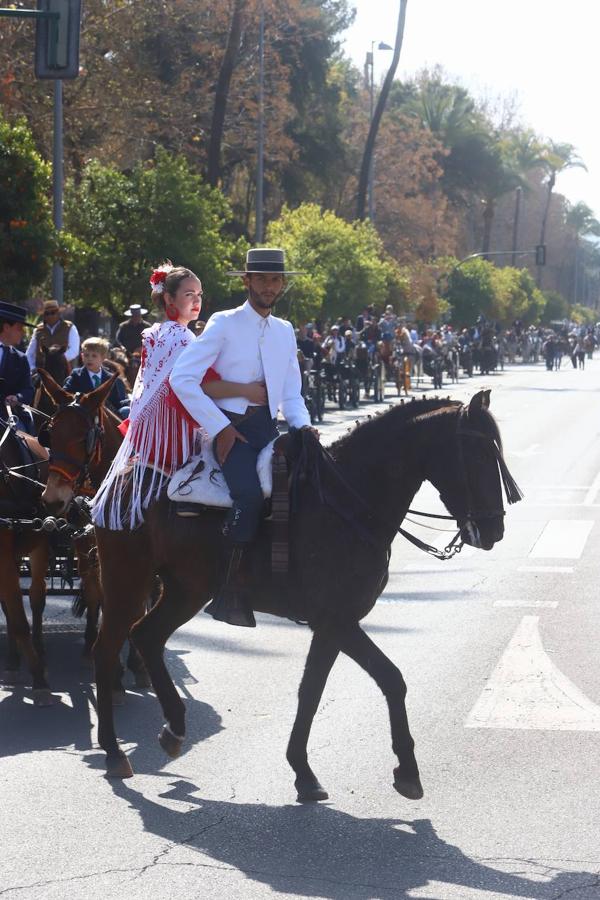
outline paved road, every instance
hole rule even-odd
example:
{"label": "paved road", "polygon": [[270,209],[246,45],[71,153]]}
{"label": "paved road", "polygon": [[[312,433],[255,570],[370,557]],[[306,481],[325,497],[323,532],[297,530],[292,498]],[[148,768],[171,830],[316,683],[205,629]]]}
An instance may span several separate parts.
{"label": "paved road", "polygon": [[[374,684],[346,658],[335,663],[309,745],[314,768],[332,796],[329,804],[298,806],[284,755],[309,636],[305,629],[264,617],[255,632],[235,630],[201,616],[173,637],[166,656],[188,706],[189,738],[185,754],[174,763],[165,759],[155,739],[162,717],[153,695],[132,690],[117,715],[118,730],[131,751],[136,777],[124,783],[106,781],[94,739],[93,688],[79,661],[79,636],[66,632],[49,634],[50,675],[60,702],[50,709],[33,709],[27,688],[0,690],[0,824],[1,828],[0,895],[5,900],[70,898],[226,898],[300,897],[363,900],[400,897],[459,900],[486,898],[560,898],[599,900],[600,894],[599,797],[600,695],[598,575],[600,571],[600,361],[593,361],[584,372],[519,367],[488,379],[512,471],[526,493],[526,501],[508,511],[506,539],[489,554],[466,549],[454,562],[436,564],[399,539],[394,546],[389,586],[365,624],[372,637],[401,667],[409,687],[409,712],[426,794],[414,804],[396,795],[391,786],[393,764],[385,706]],[[323,430],[327,441],[357,416],[337,413]],[[71,621],[64,603],[54,601],[50,617],[55,623]],[[417,498],[421,508],[437,509],[438,500],[427,488]],[[453,394],[465,400],[481,381],[462,381]]]}

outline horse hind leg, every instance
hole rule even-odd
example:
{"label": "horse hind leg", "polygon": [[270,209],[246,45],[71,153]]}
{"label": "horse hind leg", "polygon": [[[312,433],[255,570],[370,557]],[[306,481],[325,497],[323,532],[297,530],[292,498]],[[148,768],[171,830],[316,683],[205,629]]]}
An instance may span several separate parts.
{"label": "horse hind leg", "polygon": [[384,695],[388,705],[392,737],[392,748],[400,763],[394,770],[394,787],[404,797],[414,800],[419,799],[424,795],[414,751],[414,742],[410,733],[405,703],[406,686],[400,671],[366,634],[356,622],[342,631],[339,641],[342,651],[364,669],[375,681]]}
{"label": "horse hind leg", "polygon": [[312,640],[298,694],[298,707],[287,750],[287,759],[296,776],[295,783],[298,802],[314,802],[328,799],[328,795],[319,782],[308,763],[307,746],[311,727],[321,699],[329,674],[340,651],[338,645],[327,631],[315,631]]}

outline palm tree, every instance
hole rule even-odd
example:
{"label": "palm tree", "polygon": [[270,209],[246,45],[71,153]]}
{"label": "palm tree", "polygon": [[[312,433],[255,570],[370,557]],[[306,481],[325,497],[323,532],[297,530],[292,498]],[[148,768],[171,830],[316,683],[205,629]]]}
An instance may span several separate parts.
{"label": "palm tree", "polygon": [[[543,145],[539,138],[530,130],[522,131],[515,131],[513,138],[516,163],[522,175],[525,176],[534,169],[546,169],[546,162]],[[513,220],[512,254],[512,262],[514,266],[519,242],[519,220],[523,190],[529,190],[527,183],[523,186],[519,185],[515,191],[515,208]]]}
{"label": "palm tree", "polygon": [[239,54],[243,22],[243,16],[246,0],[234,0],[227,42],[216,85],[211,128],[210,140],[207,158],[207,181],[212,186],[218,186],[221,172],[221,148],[223,137],[226,109],[232,76],[236,66]]}
{"label": "palm tree", "polygon": [[366,210],[366,200],[370,169],[374,151],[376,139],[379,127],[398,65],[403,39],[406,11],[408,0],[400,0],[397,31],[392,62],[386,74],[373,114],[362,160],[359,178],[357,201],[357,219],[365,220]]}
{"label": "palm tree", "polygon": [[[587,204],[580,202],[568,207],[565,222],[573,233],[574,237],[574,265],[573,288],[573,303],[578,303],[580,258],[582,246],[581,238],[587,236],[600,236],[600,222],[594,217],[593,212]],[[584,265],[586,255],[584,251]]]}
{"label": "palm tree", "polygon": [[[587,171],[586,166],[577,154],[573,145],[566,143],[558,143],[550,140],[544,149],[543,157],[549,173],[547,184],[547,197],[541,225],[540,244],[545,245],[546,230],[553,190],[558,174],[570,168],[582,168]],[[538,265],[537,278],[537,286],[541,288],[542,274],[542,267]]]}

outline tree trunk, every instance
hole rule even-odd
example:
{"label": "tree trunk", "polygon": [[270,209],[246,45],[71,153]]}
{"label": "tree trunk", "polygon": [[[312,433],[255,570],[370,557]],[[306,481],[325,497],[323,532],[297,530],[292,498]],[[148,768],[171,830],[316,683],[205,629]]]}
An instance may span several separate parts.
{"label": "tree trunk", "polygon": [[207,163],[207,181],[212,187],[217,187],[221,174],[221,150],[227,102],[232,76],[236,65],[240,47],[243,13],[247,0],[234,0],[233,10],[227,43],[216,86]]}
{"label": "tree trunk", "polygon": [[[556,171],[552,170],[548,183],[547,197],[542,222],[540,238],[540,244],[544,246],[545,240],[546,230],[553,188],[556,180]],[[542,283],[542,266],[537,266],[537,287],[541,289]]]}
{"label": "tree trunk", "polygon": [[483,233],[482,250],[483,258],[487,259],[490,251],[492,226],[495,213],[495,202],[493,198],[489,198],[485,201],[485,205],[483,215],[484,228]]}
{"label": "tree trunk", "polygon": [[515,193],[515,207],[513,223],[512,252],[511,264],[514,268],[516,261],[516,255],[518,248],[518,237],[522,191],[522,187],[517,187]]}
{"label": "tree trunk", "polygon": [[394,77],[399,63],[404,31],[407,4],[408,0],[400,0],[398,24],[393,57],[376,104],[366,143],[360,170],[357,200],[357,217],[360,221],[366,218],[366,199],[371,163],[374,151],[377,134]]}

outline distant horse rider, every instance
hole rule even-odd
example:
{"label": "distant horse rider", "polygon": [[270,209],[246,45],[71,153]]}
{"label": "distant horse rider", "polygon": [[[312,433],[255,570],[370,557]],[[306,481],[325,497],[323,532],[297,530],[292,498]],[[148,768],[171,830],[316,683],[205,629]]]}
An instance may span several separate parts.
{"label": "distant horse rider", "polygon": [[124,348],[129,355],[141,349],[142,345],[142,332],[146,329],[151,327],[151,323],[142,317],[149,311],[138,304],[132,304],[125,313],[126,319],[119,324],[116,336],[116,342]]}
{"label": "distant horse rider", "polygon": [[0,395],[17,420],[18,426],[29,433],[33,433],[33,422],[31,412],[25,407],[32,402],[34,390],[32,385],[30,367],[25,353],[18,349],[22,342],[25,327],[36,327],[26,320],[27,310],[23,307],[0,300]]}
{"label": "distant horse rider", "polygon": [[[214,440],[214,449],[234,504],[224,528],[227,554],[224,583],[207,610],[214,618],[231,624],[254,627],[255,620],[243,588],[240,571],[243,553],[257,533],[264,501],[256,467],[259,452],[277,436],[277,415],[280,408],[291,427],[310,428],[310,419],[301,391],[301,382],[294,329],[290,323],[272,315],[275,304],[285,291],[287,275],[298,274],[285,271],[284,250],[268,248],[248,250],[245,271],[229,273],[243,278],[248,298],[242,306],[213,314],[201,336],[185,348],[177,360],[170,377],[172,388],[190,414]],[[243,397],[213,401],[198,387],[209,366],[222,378],[240,382],[265,381],[269,405],[263,406],[252,405]]]}
{"label": "distant horse rider", "polygon": [[56,346],[61,348],[71,369],[76,362],[79,354],[80,344],[80,338],[76,325],[70,321],[62,318],[61,309],[56,300],[45,300],[43,306],[42,321],[36,327],[26,352],[31,370],[44,367],[44,351]]}

